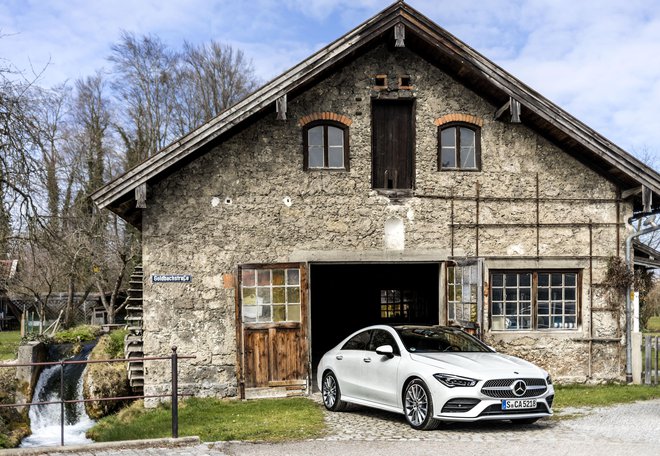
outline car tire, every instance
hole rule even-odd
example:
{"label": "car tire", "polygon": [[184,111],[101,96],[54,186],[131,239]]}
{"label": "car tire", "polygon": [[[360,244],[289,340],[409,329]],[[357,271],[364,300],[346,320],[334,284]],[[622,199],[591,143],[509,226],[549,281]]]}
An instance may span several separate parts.
{"label": "car tire", "polygon": [[337,380],[335,376],[331,371],[324,374],[322,382],[322,398],[324,406],[331,411],[337,412],[345,410],[347,405],[344,401],[341,400],[341,391]]}
{"label": "car tire", "polygon": [[534,423],[540,419],[538,418],[526,418],[524,419],[515,419],[511,420],[513,424],[520,425],[529,425]]}
{"label": "car tire", "polygon": [[406,385],[403,396],[404,408],[404,414],[409,425],[413,428],[419,430],[432,430],[438,428],[439,420],[433,418],[433,404],[431,395],[425,383],[420,379],[413,379]]}

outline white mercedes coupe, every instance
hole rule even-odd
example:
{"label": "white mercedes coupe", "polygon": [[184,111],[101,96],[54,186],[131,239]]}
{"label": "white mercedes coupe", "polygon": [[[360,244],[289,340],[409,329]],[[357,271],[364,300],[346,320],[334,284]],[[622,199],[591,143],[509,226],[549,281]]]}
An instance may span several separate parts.
{"label": "white mercedes coupe", "polygon": [[318,366],[317,379],[325,407],[332,411],[341,411],[350,403],[367,406],[403,414],[412,428],[423,430],[435,429],[441,421],[509,420],[518,424],[530,424],[543,417],[551,416],[554,389],[550,375],[544,370],[522,359],[498,353],[474,337],[456,328],[437,326],[393,326],[378,325],[368,327],[353,333],[323,356]]}

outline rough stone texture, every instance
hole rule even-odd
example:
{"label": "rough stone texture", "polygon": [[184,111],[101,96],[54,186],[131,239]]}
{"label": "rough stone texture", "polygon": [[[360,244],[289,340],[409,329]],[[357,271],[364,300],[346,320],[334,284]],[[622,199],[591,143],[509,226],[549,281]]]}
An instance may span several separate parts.
{"label": "rough stone texture", "polygon": [[[149,189],[148,205],[143,220],[145,278],[155,273],[190,273],[193,283],[154,284],[146,280],[144,292],[144,347],[146,356],[168,355],[175,344],[182,355],[195,355],[197,359],[180,362],[180,387],[200,395],[232,396],[237,393],[236,290],[224,287],[223,274],[235,274],[239,264],[308,261],[323,253],[347,262],[368,257],[394,259],[395,255],[444,261],[452,255],[485,257],[487,282],[489,268],[561,268],[582,270],[580,327],[571,332],[490,333],[486,317],[486,340],[503,351],[521,355],[548,368],[557,378],[587,380],[591,363],[591,380],[621,378],[620,354],[623,347],[617,342],[600,342],[589,360],[591,285],[603,281],[607,257],[622,254],[614,225],[592,227],[593,259],[589,262],[589,226],[540,227],[538,247],[536,226],[490,226],[475,230],[477,206],[476,200],[455,199],[453,213],[455,228],[451,231],[451,197],[475,197],[478,189],[481,198],[539,198],[539,223],[617,223],[616,186],[524,126],[492,120],[497,108],[406,49],[387,50],[383,45],[356,59],[301,95],[289,100],[287,122],[275,121],[275,114],[267,115],[219,143],[217,147]],[[414,90],[416,130],[415,196],[395,201],[371,189],[371,103],[373,74],[411,74]],[[302,137],[298,119],[315,112],[333,112],[350,118],[350,172],[303,172]],[[437,127],[434,119],[453,113],[465,113],[483,119],[481,172],[437,172]],[[504,200],[479,202],[479,224],[537,224],[536,201]],[[169,363],[151,361],[147,366],[146,395],[169,391]],[[612,312],[598,312],[593,319],[593,337],[618,337],[620,328]],[[389,220],[404,223],[403,250],[387,251],[384,228]],[[622,219],[632,208],[621,204]],[[606,306],[594,295],[593,306]],[[619,242],[626,237],[621,228]]]}

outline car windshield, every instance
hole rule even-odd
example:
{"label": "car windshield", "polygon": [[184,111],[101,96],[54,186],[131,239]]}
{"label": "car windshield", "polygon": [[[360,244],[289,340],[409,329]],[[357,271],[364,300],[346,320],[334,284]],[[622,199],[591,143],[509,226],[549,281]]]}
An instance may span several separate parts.
{"label": "car windshield", "polygon": [[490,348],[474,337],[456,328],[440,327],[401,327],[395,328],[408,352],[417,353],[448,352],[493,352]]}

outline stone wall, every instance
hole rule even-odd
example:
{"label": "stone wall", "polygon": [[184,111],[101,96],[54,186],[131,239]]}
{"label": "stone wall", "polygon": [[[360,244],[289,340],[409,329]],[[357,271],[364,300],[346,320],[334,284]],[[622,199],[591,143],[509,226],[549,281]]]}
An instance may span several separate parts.
{"label": "stone wall", "polygon": [[[405,48],[389,50],[382,45],[363,55],[298,97],[289,99],[287,121],[277,121],[274,114],[259,119],[185,167],[149,189],[143,236],[145,277],[165,273],[189,273],[194,277],[191,283],[152,284],[147,278],[144,292],[145,356],[167,355],[172,344],[178,346],[180,355],[196,355],[196,360],[181,362],[180,386],[201,395],[235,396],[237,392],[236,298],[234,289],[223,280],[226,274],[235,274],[239,264],[308,261],[321,257],[353,262],[365,258],[445,261],[450,256],[483,256],[487,268],[578,268],[582,270],[581,323],[579,330],[560,334],[536,332],[504,334],[486,331],[487,340],[504,351],[516,353],[547,367],[555,376],[584,381],[592,364],[592,378],[611,379],[621,378],[618,343],[603,343],[589,355],[591,285],[602,282],[607,256],[620,255],[623,232],[617,224],[617,187],[523,125],[492,120],[495,107]],[[415,197],[393,200],[371,189],[371,102],[373,94],[373,74],[411,75],[414,90],[405,94],[415,98],[416,149],[415,154]],[[315,112],[333,112],[350,118],[350,172],[303,171],[302,137],[298,119]],[[481,172],[437,171],[437,127],[434,119],[453,113],[465,113],[483,120]],[[163,364],[147,364],[146,395],[167,390],[168,367]],[[594,320],[594,333],[618,337],[616,320],[600,312]],[[402,245],[385,243],[385,227],[388,222],[403,226]],[[537,242],[537,204],[540,222],[565,225],[539,229]],[[480,223],[489,225],[476,232],[477,205]],[[627,215],[631,208],[621,204],[621,214]],[[593,256],[589,262],[590,240]]]}

